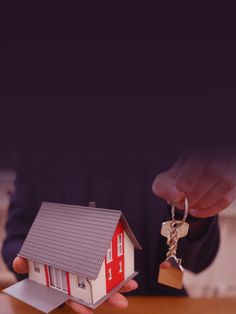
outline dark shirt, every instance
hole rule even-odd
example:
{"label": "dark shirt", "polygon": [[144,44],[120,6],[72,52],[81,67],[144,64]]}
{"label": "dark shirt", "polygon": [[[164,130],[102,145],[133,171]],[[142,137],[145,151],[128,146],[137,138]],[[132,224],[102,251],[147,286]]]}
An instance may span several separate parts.
{"label": "dark shirt", "polygon": [[[186,291],[173,289],[157,283],[157,278],[159,265],[165,258],[167,250],[166,239],[160,235],[161,223],[171,219],[170,209],[165,202],[154,195],[151,189],[153,179],[162,169],[164,163],[161,154],[150,157],[150,154],[114,153],[98,153],[90,152],[71,153],[59,151],[51,154],[38,153],[24,160],[17,169],[16,190],[12,197],[6,227],[6,238],[3,245],[3,257],[8,267],[12,270],[12,262],[19,251],[42,202],[43,201],[82,205],[87,206],[90,201],[95,201],[97,207],[116,209],[121,209],[142,246],[144,250],[136,252],[136,269],[139,273],[137,280],[140,287],[134,292],[138,294],[161,295],[184,295]],[[217,252],[219,241],[219,234],[217,218],[210,218],[208,231],[198,239],[191,240],[187,237],[179,240],[177,256],[184,259],[182,263],[184,267],[194,272],[199,272],[206,268],[213,260]],[[21,275],[17,275],[21,280]]]}

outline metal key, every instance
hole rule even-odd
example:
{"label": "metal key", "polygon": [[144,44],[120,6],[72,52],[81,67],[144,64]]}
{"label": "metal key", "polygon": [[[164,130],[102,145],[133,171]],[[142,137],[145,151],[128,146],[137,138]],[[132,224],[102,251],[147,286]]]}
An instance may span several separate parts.
{"label": "metal key", "polygon": [[178,243],[178,225],[177,223],[176,225],[174,220],[169,226],[171,227],[171,231],[168,235],[167,243],[169,247],[169,249],[166,256],[166,260],[160,265],[158,280],[159,283],[164,284],[170,286],[174,288],[180,289],[182,288],[183,276],[183,268],[181,265],[181,259],[178,259],[176,256],[177,247]]}
{"label": "metal key", "polygon": [[186,199],[185,204],[185,213],[182,221],[175,220],[174,210],[172,205],[172,220],[163,223],[162,225],[161,234],[167,238],[167,244],[169,248],[166,256],[166,260],[160,265],[158,280],[159,283],[167,285],[177,289],[181,289],[183,282],[183,276],[184,270],[181,264],[181,260],[176,257],[177,246],[178,244],[178,239],[183,237],[187,235],[189,227],[188,223],[184,222],[187,216],[188,208],[188,203]]}
{"label": "metal key", "polygon": [[189,226],[189,224],[185,222],[178,220],[170,220],[172,221],[167,221],[162,223],[161,234],[161,235],[165,237],[169,240],[172,229],[171,225],[174,223],[176,225],[178,234],[178,239],[184,237],[188,234]]}

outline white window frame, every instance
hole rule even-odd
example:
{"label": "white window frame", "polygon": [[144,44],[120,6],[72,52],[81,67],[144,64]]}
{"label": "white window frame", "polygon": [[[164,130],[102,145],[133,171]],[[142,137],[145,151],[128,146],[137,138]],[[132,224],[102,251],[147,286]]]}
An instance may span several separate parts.
{"label": "white window frame", "polygon": [[106,260],[107,258],[107,263],[111,262],[113,260],[112,255],[112,242],[111,242],[108,248],[107,253],[107,257]]}
{"label": "white window frame", "polygon": [[36,261],[32,262],[34,263],[34,270],[35,272],[40,273],[40,267],[38,262]]}
{"label": "white window frame", "polygon": [[110,267],[108,270],[108,280],[112,280],[112,270]]}
{"label": "white window frame", "polygon": [[85,278],[81,276],[78,276],[78,288],[81,289],[85,290],[86,289]]}
{"label": "white window frame", "polygon": [[122,256],[123,254],[123,234],[121,233],[117,235],[117,256]]}

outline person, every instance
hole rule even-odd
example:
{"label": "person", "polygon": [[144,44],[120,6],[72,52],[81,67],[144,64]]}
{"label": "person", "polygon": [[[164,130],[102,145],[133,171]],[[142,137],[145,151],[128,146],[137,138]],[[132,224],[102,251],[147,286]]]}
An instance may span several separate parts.
{"label": "person", "polygon": [[[97,207],[117,209],[122,209],[144,250],[136,254],[136,268],[140,272],[136,281],[132,280],[105,302],[118,308],[123,308],[127,306],[127,299],[120,293],[127,292],[145,295],[186,295],[185,289],[177,290],[157,283],[158,266],[164,261],[167,250],[166,239],[159,234],[162,222],[171,219],[170,207],[166,205],[166,201],[175,205],[178,210],[177,215],[182,216],[183,203],[185,195],[189,199],[190,211],[187,220],[190,225],[189,235],[179,241],[177,255],[183,259],[183,266],[196,273],[206,268],[213,260],[217,252],[219,243],[219,232],[217,220],[217,214],[230,205],[236,196],[236,185],[235,164],[233,156],[228,154],[222,155],[189,152],[181,155],[169,170],[163,171],[156,176],[158,167],[161,163],[157,155],[153,159],[149,156],[126,154],[116,154],[72,153],[66,152],[57,152],[58,159],[54,154],[37,153],[27,159],[25,158],[18,169],[16,181],[16,189],[11,199],[8,218],[6,225],[6,238],[4,242],[2,251],[4,260],[8,267],[15,272],[18,279],[23,279],[27,270],[27,263],[21,258],[16,256],[36,215],[42,201],[88,205],[89,201],[96,201]],[[90,314],[91,310],[80,304],[70,301],[68,303],[77,313]]]}

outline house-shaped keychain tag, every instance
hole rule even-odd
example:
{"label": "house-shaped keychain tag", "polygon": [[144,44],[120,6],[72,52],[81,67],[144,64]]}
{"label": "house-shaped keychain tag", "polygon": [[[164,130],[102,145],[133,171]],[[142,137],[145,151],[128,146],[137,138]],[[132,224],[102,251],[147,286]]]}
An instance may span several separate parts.
{"label": "house-shaped keychain tag", "polygon": [[88,207],[43,202],[41,207],[18,255],[27,259],[30,277],[7,288],[4,292],[11,295],[36,308],[46,313],[51,311],[69,299],[73,300],[94,309],[102,303],[111,295],[118,290],[129,280],[137,274],[134,269],[134,249],[142,249],[121,211]]}

